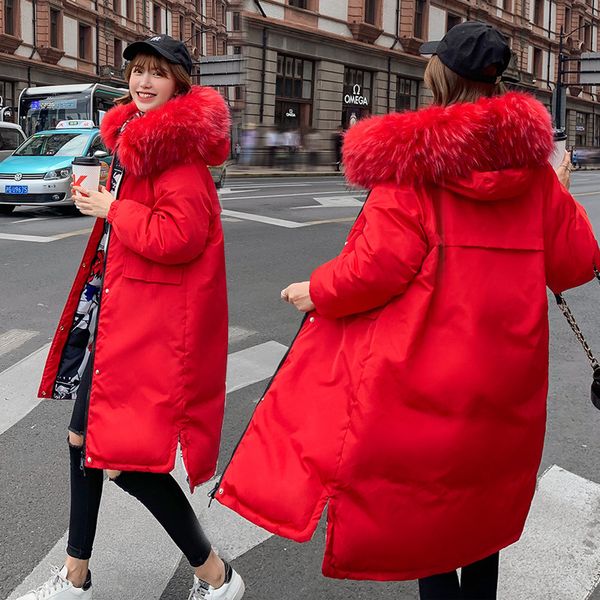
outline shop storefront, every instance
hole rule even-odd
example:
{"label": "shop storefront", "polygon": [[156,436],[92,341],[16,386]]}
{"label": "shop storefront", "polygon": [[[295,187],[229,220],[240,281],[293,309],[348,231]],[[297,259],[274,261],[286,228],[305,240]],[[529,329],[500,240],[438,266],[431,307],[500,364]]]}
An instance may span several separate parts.
{"label": "shop storefront", "polygon": [[314,61],[278,53],[277,60],[276,94],[275,105],[275,126],[281,130],[307,129],[311,127],[312,118]]}
{"label": "shop storefront", "polygon": [[357,121],[371,115],[372,85],[373,77],[370,71],[361,70],[353,68],[346,67],[344,71],[344,81],[342,111],[341,125],[346,129],[354,125]]}

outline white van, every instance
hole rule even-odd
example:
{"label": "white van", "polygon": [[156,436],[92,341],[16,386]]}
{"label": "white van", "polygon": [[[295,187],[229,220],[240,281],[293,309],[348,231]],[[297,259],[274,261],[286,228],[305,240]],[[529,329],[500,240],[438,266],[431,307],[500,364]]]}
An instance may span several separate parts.
{"label": "white van", "polygon": [[9,122],[0,121],[0,162],[13,153],[13,151],[25,141],[25,136],[20,126]]}

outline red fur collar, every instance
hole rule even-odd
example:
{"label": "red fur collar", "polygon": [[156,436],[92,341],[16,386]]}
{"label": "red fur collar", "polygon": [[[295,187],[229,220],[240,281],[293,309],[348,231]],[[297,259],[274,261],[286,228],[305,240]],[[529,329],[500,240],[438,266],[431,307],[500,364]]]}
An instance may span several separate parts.
{"label": "red fur collar", "polygon": [[135,175],[142,176],[161,171],[176,163],[186,163],[201,161],[209,165],[219,165],[229,156],[230,124],[229,112],[224,99],[213,88],[194,86],[188,94],[174,98],[159,108],[148,112],[141,117],[130,122],[120,136],[119,133],[122,126],[137,110],[133,102],[113,108],[105,116],[101,125],[101,133],[104,141],[111,150],[118,146],[119,158],[125,169]]}
{"label": "red fur collar", "polygon": [[443,180],[467,176],[474,171],[496,171],[509,168],[538,167],[547,160],[554,147],[550,116],[544,106],[530,95],[512,92],[502,96],[482,99],[474,103],[457,104],[446,107],[432,106],[415,112],[397,113],[364,119],[346,133],[343,152],[346,176],[350,182],[369,189],[378,183],[394,181],[401,184],[423,181],[439,182]]}

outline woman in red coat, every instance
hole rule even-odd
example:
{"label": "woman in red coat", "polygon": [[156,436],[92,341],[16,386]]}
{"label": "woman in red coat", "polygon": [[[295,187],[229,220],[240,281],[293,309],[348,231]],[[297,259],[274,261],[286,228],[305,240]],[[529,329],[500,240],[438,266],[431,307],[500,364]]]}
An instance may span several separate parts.
{"label": "woman in red coat", "polygon": [[101,132],[106,145],[114,151],[109,189],[89,190],[74,186],[76,206],[85,214],[98,217],[55,335],[40,387],[41,397],[76,399],[69,430],[71,461],[71,511],[67,557],[63,569],[24,599],[89,600],[92,592],[89,565],[105,469],[116,484],[140,500],[157,518],[196,570],[190,600],[239,600],[245,591],[241,577],[214,554],[183,491],[170,474],[180,443],[191,490],[215,474],[224,407],[228,325],[224,249],[219,200],[207,166],[223,163],[229,152],[229,113],[222,97],[213,89],[191,86],[192,60],[184,44],[165,35],[130,45],[124,53],[129,92],[102,120]]}
{"label": "woman in red coat", "polygon": [[[345,138],[344,159],[348,180],[372,191],[340,254],[314,271],[309,282],[290,285],[281,295],[309,315],[259,406],[215,493],[216,499],[269,531],[302,542],[311,537],[326,506],[328,522],[323,574],[335,578],[398,580],[421,578],[422,598],[495,598],[498,551],[519,539],[532,500],[543,447],[546,410],[548,351],[547,290],[558,292],[591,280],[599,249],[585,213],[564,188],[547,160],[554,147],[550,119],[545,107],[527,94],[504,93],[497,83],[511,56],[504,38],[489,25],[471,22],[454,27],[436,49],[424,76],[434,95],[434,106],[422,110],[367,119],[350,130]],[[464,566],[460,589],[455,569]]]}

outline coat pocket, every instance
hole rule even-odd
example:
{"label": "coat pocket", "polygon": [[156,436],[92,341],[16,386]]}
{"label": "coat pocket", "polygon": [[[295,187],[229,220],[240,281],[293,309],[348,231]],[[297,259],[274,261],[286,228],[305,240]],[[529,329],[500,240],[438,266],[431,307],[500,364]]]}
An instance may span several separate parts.
{"label": "coat pocket", "polygon": [[125,278],[143,281],[151,283],[158,283],[176,285],[181,284],[183,276],[183,267],[179,265],[165,265],[146,259],[139,255],[133,253],[129,253],[125,256],[123,274]]}

